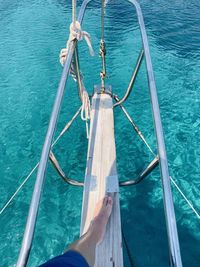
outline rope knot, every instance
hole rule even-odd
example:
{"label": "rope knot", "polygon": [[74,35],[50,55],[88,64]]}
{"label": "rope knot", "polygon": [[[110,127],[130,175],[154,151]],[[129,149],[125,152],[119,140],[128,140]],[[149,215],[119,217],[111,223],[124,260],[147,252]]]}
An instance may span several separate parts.
{"label": "rope knot", "polygon": [[73,21],[70,25],[70,29],[69,27],[70,33],[71,40],[73,40],[77,39],[78,41],[83,39],[81,28],[81,26],[79,22],[77,20],[74,27],[74,25]]}
{"label": "rope knot", "polygon": [[[71,42],[76,40],[78,41],[85,40],[88,46],[89,50],[91,56],[94,56],[94,51],[92,47],[91,40],[89,33],[85,31],[82,31],[80,23],[77,20],[74,25],[73,21],[70,25],[69,32],[69,37],[66,46],[66,48],[63,48],[60,52],[60,62],[62,66],[63,66],[66,60]],[[90,118],[90,109],[91,111],[90,104],[90,100],[87,92],[84,85],[83,81],[83,77],[81,73],[80,74],[80,79],[81,77],[80,85],[82,88],[82,93],[81,97],[82,99],[81,116],[82,120],[86,122],[86,128],[87,138],[89,138],[89,129],[88,122]],[[77,75],[74,60],[72,60],[70,69],[70,73],[75,81],[77,82]]]}
{"label": "rope knot", "polygon": [[91,38],[88,32],[84,31],[82,31],[80,23],[77,20],[74,27],[74,25],[73,21],[70,25],[70,31],[69,40],[71,41],[77,39],[75,40],[80,41],[84,39],[85,39],[86,42],[88,46],[89,50],[91,56],[94,56],[94,51],[92,47],[91,40]]}
{"label": "rope knot", "polygon": [[60,56],[60,62],[62,66],[63,66],[66,60],[67,55],[69,50],[69,46],[71,42],[75,40],[80,41],[84,39],[86,42],[88,46],[89,50],[91,56],[94,56],[94,51],[91,42],[91,38],[88,32],[84,31],[82,31],[80,23],[77,21],[76,20],[75,27],[73,22],[70,24],[69,33],[70,31],[69,36],[66,46],[66,48],[61,49]]}

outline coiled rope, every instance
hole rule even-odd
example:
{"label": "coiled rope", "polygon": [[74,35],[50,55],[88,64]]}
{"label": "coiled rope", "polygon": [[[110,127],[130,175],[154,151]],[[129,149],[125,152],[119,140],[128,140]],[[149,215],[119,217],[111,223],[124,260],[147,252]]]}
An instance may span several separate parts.
{"label": "coiled rope", "polygon": [[[72,9],[72,24],[71,22],[70,27],[69,31],[70,31],[68,40],[66,46],[66,48],[61,49],[60,54],[60,62],[63,67],[64,64],[69,50],[69,46],[72,41],[80,41],[84,39],[86,42],[88,46],[89,50],[91,56],[94,56],[94,51],[92,47],[91,40],[89,33],[85,31],[82,31],[80,23],[76,20],[76,1],[74,0],[72,2],[73,11]],[[88,139],[89,137],[89,129],[88,122],[90,118],[90,109],[91,111],[89,96],[85,88],[83,81],[83,76],[81,73],[80,78],[80,84],[82,93],[81,98],[82,102],[81,113],[81,119],[86,122],[86,133]],[[77,77],[76,68],[74,62],[75,61],[72,61],[70,71],[70,73],[75,81],[77,82]]]}
{"label": "coiled rope", "polygon": [[90,110],[91,112],[90,102],[88,94],[86,90],[83,90],[82,99],[81,115],[81,119],[86,122],[86,132],[88,140],[89,138],[89,129],[88,122],[90,118]]}

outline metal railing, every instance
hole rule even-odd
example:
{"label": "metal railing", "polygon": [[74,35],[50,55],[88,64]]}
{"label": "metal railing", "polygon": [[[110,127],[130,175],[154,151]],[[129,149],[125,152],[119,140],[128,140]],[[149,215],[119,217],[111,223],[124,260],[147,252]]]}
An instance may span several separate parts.
{"label": "metal railing", "polygon": [[[21,267],[26,266],[29,257],[35,228],[38,211],[43,185],[45,180],[45,176],[48,160],[52,142],[59,114],[64,92],[65,88],[66,81],[68,77],[71,63],[74,52],[76,45],[76,41],[72,41],[69,46],[69,51],[67,55],[59,85],[57,91],[52,112],[50,119],[49,124],[44,143],[41,156],[39,165],[35,184],[29,211],[22,243],[20,252],[16,267]],[[82,5],[79,13],[78,20],[81,25],[87,5],[91,0],[85,0]]]}
{"label": "metal railing", "polygon": [[169,172],[168,167],[168,162],[167,158],[162,126],[159,107],[157,94],[154,76],[151,59],[147,36],[142,13],[140,6],[136,0],[127,0],[135,6],[142,39],[144,52],[146,61],[146,65],[148,80],[152,111],[153,115],[154,125],[156,136],[161,174],[162,181],[163,195],[166,222],[168,237],[170,257],[170,263],[172,267],[182,267],[182,263],[178,235],[176,221],[174,208],[171,189]]}
{"label": "metal railing", "polygon": [[[170,256],[170,262],[172,267],[182,267],[178,236],[173,202],[170,183],[167,158],[164,140],[160,114],[157,94],[151,59],[147,37],[143,17],[140,6],[135,0],[127,0],[135,6],[141,33],[146,64],[150,95],[157,143],[158,147],[159,160],[161,172],[163,191],[163,195],[168,236]],[[26,266],[30,252],[35,228],[39,205],[44,182],[47,165],[50,151],[60,109],[65,88],[66,81],[68,77],[72,59],[76,46],[76,41],[72,41],[69,46],[69,52],[66,59],[63,70],[60,82],[58,87],[56,96],[48,128],[43,147],[39,165],[35,184],[31,202],[27,221],[20,253],[16,267],[21,267]],[[86,7],[91,0],[84,0],[79,12],[78,21],[82,23]],[[130,88],[133,87],[131,83]],[[129,95],[129,90],[127,95]],[[126,96],[123,100],[127,98]]]}
{"label": "metal railing", "polygon": [[133,87],[138,73],[140,69],[140,65],[141,66],[144,54],[144,50],[142,48],[141,51],[139,55],[137,60],[136,65],[133,72],[127,89],[123,97],[112,106],[115,107],[116,107],[120,105],[125,102],[128,98],[131,92]]}

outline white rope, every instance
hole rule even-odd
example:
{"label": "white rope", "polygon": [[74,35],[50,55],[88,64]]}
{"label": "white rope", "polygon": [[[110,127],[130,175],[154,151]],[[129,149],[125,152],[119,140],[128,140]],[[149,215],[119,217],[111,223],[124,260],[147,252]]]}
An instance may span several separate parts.
{"label": "white rope", "polygon": [[63,50],[62,48],[59,55],[60,63],[63,67],[66,60],[66,57],[68,52],[67,48],[63,48]]}
{"label": "white rope", "polygon": [[[90,118],[90,110],[91,110],[90,106],[90,102],[89,97],[84,85],[83,80],[83,76],[81,72],[80,73],[80,85],[82,89],[82,93],[83,92],[81,96],[82,100],[81,115],[81,119],[86,122],[86,134],[88,140],[89,138],[89,129],[88,122]],[[70,73],[75,82],[77,82],[77,78],[75,68],[74,62],[71,63]],[[61,53],[65,53],[67,49],[63,49],[62,51],[61,49]],[[62,60],[64,62],[62,57],[61,61]]]}
{"label": "white rope", "polygon": [[81,118],[81,119],[86,122],[86,130],[87,138],[89,138],[89,132],[88,121],[90,118],[90,112],[91,110],[89,97],[87,92],[84,88],[82,96]]}
{"label": "white rope", "polygon": [[[84,39],[86,42],[88,46],[90,53],[91,56],[94,56],[94,51],[92,47],[90,35],[85,31],[83,31],[82,32],[80,23],[77,21],[73,21],[70,25],[70,31],[69,38],[66,45],[66,48],[62,49],[60,53],[60,62],[63,67],[64,64],[69,50],[69,46],[71,42],[75,40],[79,41]],[[83,80],[82,73],[81,75],[81,85],[83,89],[82,98],[81,118],[82,120],[86,122],[86,130],[87,138],[89,138],[89,130],[88,121],[90,118],[90,102],[89,97],[84,85]],[[71,65],[70,72],[70,73],[75,81],[77,82],[77,80],[75,68],[73,60]],[[73,17],[74,19],[74,14]]]}
{"label": "white rope", "polygon": [[[69,72],[70,72],[70,74],[75,82],[77,82],[77,78],[76,73],[74,60],[72,58],[72,60]],[[63,48],[60,52],[60,57],[59,55],[60,59],[60,62],[63,67],[66,60],[66,58],[68,51],[67,53],[67,48]],[[80,73],[81,78],[82,78],[82,74]]]}
{"label": "white rope", "polygon": [[72,0],[72,20],[74,24],[75,27],[76,17],[76,0]]}
{"label": "white rope", "polygon": [[196,215],[198,219],[200,219],[200,215],[196,210],[191,203],[184,194],[181,190],[180,188],[176,183],[170,175],[170,179],[176,188],[185,200],[189,206]]}
{"label": "white rope", "polygon": [[[82,92],[83,92],[81,96],[82,100],[81,115],[81,119],[86,122],[86,132],[87,140],[89,137],[89,130],[88,121],[90,118],[90,102],[89,97],[84,85],[83,80],[83,76],[81,72],[80,73],[81,81]],[[65,59],[66,61],[67,51],[68,51],[66,47],[65,49],[62,49],[60,55],[60,61],[61,65],[64,65]],[[70,71],[70,73],[75,82],[77,82],[77,78],[75,68],[74,62],[72,60]]]}
{"label": "white rope", "polygon": [[108,3],[109,0],[105,0],[104,3],[104,9]]}
{"label": "white rope", "polygon": [[66,45],[66,48],[62,49],[61,48],[60,57],[60,62],[62,66],[63,66],[66,60],[67,55],[69,50],[69,46],[71,42],[75,40],[80,41],[84,39],[86,42],[88,46],[89,50],[91,56],[94,56],[94,51],[92,47],[91,41],[91,37],[90,37],[89,33],[86,32],[81,30],[81,26],[79,22],[77,21],[76,20],[75,27],[73,21],[70,25],[70,31],[69,38]]}

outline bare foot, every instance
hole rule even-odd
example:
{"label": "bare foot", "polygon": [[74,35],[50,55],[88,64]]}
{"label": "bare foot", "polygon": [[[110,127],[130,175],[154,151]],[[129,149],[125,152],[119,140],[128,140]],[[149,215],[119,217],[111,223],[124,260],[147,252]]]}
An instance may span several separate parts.
{"label": "bare foot", "polygon": [[90,267],[93,267],[95,263],[95,255],[96,245],[102,241],[106,230],[106,226],[110,217],[112,210],[113,201],[111,197],[106,196],[97,204],[94,215],[94,219],[92,220],[88,230],[80,239],[75,242],[70,246],[68,250],[74,250],[78,252],[85,258],[88,263]]}
{"label": "bare foot", "polygon": [[103,240],[106,229],[106,226],[112,211],[112,209],[113,201],[111,197],[106,196],[101,200],[99,201],[96,207],[94,214],[94,218],[91,223],[89,230],[89,231],[95,240],[93,240],[97,243],[99,243]]}

